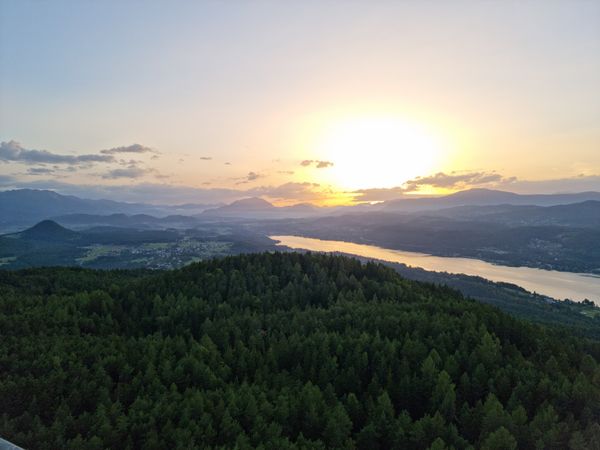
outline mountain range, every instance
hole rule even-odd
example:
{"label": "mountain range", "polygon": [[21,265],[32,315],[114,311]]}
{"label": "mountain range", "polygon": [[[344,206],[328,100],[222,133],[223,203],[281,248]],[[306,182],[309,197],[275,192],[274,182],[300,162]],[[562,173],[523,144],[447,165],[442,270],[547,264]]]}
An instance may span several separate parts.
{"label": "mountain range", "polygon": [[191,215],[202,211],[215,205],[198,204],[194,205],[155,205],[140,203],[129,203],[103,199],[97,200],[80,198],[75,196],[59,194],[53,191],[30,189],[19,189],[15,190],[0,191],[0,232],[15,231],[25,226],[30,226],[42,220],[63,215],[76,214],[113,214],[117,213],[138,214],[149,214],[157,216],[164,216],[183,213]]}
{"label": "mountain range", "polygon": [[600,192],[590,192],[559,194],[545,194],[523,195],[510,192],[486,189],[469,189],[440,197],[420,198],[410,199],[406,198],[384,202],[380,209],[389,212],[408,212],[432,210],[461,206],[522,205],[533,206],[550,206],[583,202],[591,200],[600,201]]}
{"label": "mountain range", "polygon": [[[46,190],[21,189],[0,192],[0,233],[14,232],[46,219],[52,219],[63,225],[75,228],[83,228],[91,226],[109,226],[147,228],[188,228],[202,222],[315,218],[367,213],[372,214],[379,213],[405,214],[434,212],[438,215],[457,219],[464,218],[516,224],[536,223],[561,224],[579,226],[582,222],[596,226],[600,220],[597,205],[600,200],[600,192],[589,192],[566,194],[521,195],[509,192],[481,189],[472,189],[440,197],[404,198],[376,204],[362,204],[347,206],[322,207],[307,203],[285,206],[276,206],[263,199],[254,197],[238,200],[226,205],[189,204],[181,205],[156,205],[140,203],[128,203],[105,199],[95,200],[60,194]],[[568,205],[584,203],[581,207]]]}
{"label": "mountain range", "polygon": [[288,206],[278,207],[261,198],[253,197],[235,201],[230,204],[216,208],[207,210],[196,216],[202,218],[229,218],[262,219],[283,218],[306,217],[320,215],[331,212],[332,208],[321,208],[309,203],[304,203]]}

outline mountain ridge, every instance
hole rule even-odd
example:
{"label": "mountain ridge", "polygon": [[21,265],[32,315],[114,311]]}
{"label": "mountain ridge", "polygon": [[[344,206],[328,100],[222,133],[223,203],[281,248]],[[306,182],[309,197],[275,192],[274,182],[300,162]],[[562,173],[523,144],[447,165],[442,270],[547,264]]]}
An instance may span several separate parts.
{"label": "mountain ridge", "polygon": [[554,194],[521,194],[505,191],[486,189],[471,189],[453,193],[446,196],[410,199],[405,198],[384,202],[381,206],[381,210],[387,211],[410,212],[440,209],[459,206],[489,206],[506,204],[517,206],[555,206],[563,204],[579,203],[589,200],[600,201],[600,192],[591,191],[576,193]]}
{"label": "mountain ridge", "polygon": [[[322,207],[306,202],[288,206],[277,206],[259,197],[253,197],[237,200],[229,204],[213,208],[200,204],[196,205],[200,212],[190,204],[170,206],[139,203],[127,203],[104,199],[95,200],[60,194],[49,190],[21,189],[0,191],[0,227],[6,230],[13,230],[32,225],[44,219],[64,218],[78,214],[97,215],[100,210],[106,215],[124,214],[142,219],[141,215],[149,216],[145,219],[154,222],[150,217],[173,222],[177,215],[181,222],[194,223],[185,217],[213,220],[221,218],[240,219],[255,219],[306,218],[330,215],[335,216],[352,213],[378,212],[405,213],[444,209],[461,206],[496,206],[504,204],[519,206],[529,205],[536,206],[556,206],[591,201],[600,201],[600,192],[592,191],[568,194],[541,194],[523,195],[511,192],[486,189],[470,189],[439,197],[415,198],[402,198],[372,205],[364,204]],[[119,217],[113,217],[111,221],[116,221]]]}

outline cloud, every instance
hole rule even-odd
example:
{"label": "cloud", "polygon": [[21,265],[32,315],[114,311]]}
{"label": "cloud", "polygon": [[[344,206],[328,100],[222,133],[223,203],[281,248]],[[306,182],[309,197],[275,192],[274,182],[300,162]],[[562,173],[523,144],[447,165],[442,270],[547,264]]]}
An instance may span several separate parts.
{"label": "cloud", "polygon": [[212,157],[204,156],[203,156],[199,158],[200,160],[209,161],[213,159]]}
{"label": "cloud", "polygon": [[408,193],[415,193],[426,187],[454,190],[460,190],[484,186],[497,188],[510,186],[516,181],[515,177],[505,177],[495,172],[470,171],[472,172],[455,172],[447,173],[441,172],[428,176],[417,177],[406,182],[403,185],[389,188],[373,188],[363,189],[352,192],[354,201],[362,202],[385,201],[398,198]]}
{"label": "cloud", "polygon": [[282,171],[278,171],[277,173],[282,174],[293,175],[294,173],[294,171],[288,171],[280,170]]}
{"label": "cloud", "polygon": [[377,202],[390,200],[397,199],[403,196],[408,191],[402,187],[393,187],[391,188],[372,188],[356,190],[351,193],[353,196],[352,200],[355,202]]}
{"label": "cloud", "polygon": [[276,201],[288,201],[292,200],[297,201],[318,201],[323,198],[323,194],[318,183],[302,182],[290,182],[277,186],[262,186],[245,191],[250,195],[255,196],[267,197]]}
{"label": "cloud", "polygon": [[153,171],[152,170],[143,168],[133,164],[126,168],[116,169],[111,170],[107,173],[102,176],[102,178],[107,179],[113,179],[128,178],[133,179],[141,177]]}
{"label": "cloud", "polygon": [[433,175],[424,177],[417,177],[408,181],[404,185],[407,191],[415,191],[424,186],[430,186],[436,188],[445,188],[450,189],[459,187],[478,186],[492,183],[509,182],[515,178],[506,179],[498,173],[492,172],[451,172],[449,175],[443,172],[439,172]]}
{"label": "cloud", "polygon": [[134,165],[139,163],[142,161],[134,160],[133,159],[127,160],[122,159],[117,162],[121,165],[127,165],[125,166]]}
{"label": "cloud", "polygon": [[117,147],[109,149],[101,150],[100,154],[111,155],[122,153],[148,153],[159,154],[159,152],[149,147],[138,144],[131,144],[133,145]]}
{"label": "cloud", "polygon": [[27,174],[32,175],[45,175],[54,173],[56,171],[53,169],[48,168],[44,167],[32,167],[34,168],[30,168],[27,170]]}
{"label": "cloud", "polygon": [[301,161],[300,165],[304,167],[308,167],[312,165],[318,169],[331,167],[335,164],[333,162],[321,160],[304,160],[302,161]]}
{"label": "cloud", "polygon": [[239,181],[235,184],[245,184],[256,180],[263,177],[264,176],[254,171],[250,171],[246,176],[240,179],[242,181]]}
{"label": "cloud", "polygon": [[115,158],[111,155],[105,154],[66,155],[53,153],[45,150],[26,149],[21,146],[21,144],[13,140],[0,143],[0,161],[21,162],[27,164],[57,164],[80,165],[101,162],[113,162]]}
{"label": "cloud", "polygon": [[413,193],[426,186],[457,190],[461,190],[479,187],[486,187],[523,194],[536,194],[545,193],[549,194],[562,193],[573,193],[589,191],[595,191],[600,192],[600,175],[581,175],[574,177],[556,179],[536,180],[520,180],[515,177],[505,177],[495,172],[468,172],[460,173],[454,172],[447,174],[441,172],[430,176],[416,178],[408,181],[404,185],[390,188],[373,188],[359,190],[352,192],[354,201],[360,202],[383,201],[397,199],[408,193]]}
{"label": "cloud", "polygon": [[326,168],[331,167],[334,165],[333,162],[327,161],[316,161],[316,168],[320,169],[321,168]]}

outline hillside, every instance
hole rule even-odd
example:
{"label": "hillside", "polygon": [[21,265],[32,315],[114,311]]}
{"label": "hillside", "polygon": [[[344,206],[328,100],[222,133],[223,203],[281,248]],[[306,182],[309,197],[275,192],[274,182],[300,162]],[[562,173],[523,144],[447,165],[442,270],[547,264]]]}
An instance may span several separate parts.
{"label": "hillside", "polygon": [[[267,251],[275,248],[275,242],[261,234],[253,233],[231,226],[226,228],[218,224],[191,229],[136,228],[102,225],[83,228],[76,231],[65,228],[53,221],[46,220],[18,233],[0,235],[0,269],[19,269],[35,267],[62,266],[78,266],[97,269],[135,269],[139,268],[154,269],[168,269],[177,268],[198,260],[246,252]],[[118,216],[117,219],[125,222],[130,219],[138,220],[139,216]],[[159,221],[179,221],[178,216],[169,216]],[[87,216],[93,218],[102,216]]]}
{"label": "hillside", "polygon": [[61,241],[77,239],[79,237],[77,233],[66,228],[51,220],[45,220],[19,233],[19,238],[30,240],[35,240],[46,241],[50,243]]}
{"label": "hillside", "polygon": [[277,253],[239,256],[205,262],[170,272],[106,272],[77,269],[42,269],[0,273],[0,397],[3,401],[0,435],[25,448],[145,448],[254,448],[465,449],[594,448],[600,440],[600,366],[600,345],[514,319],[489,306],[465,299],[454,290],[405,280],[388,268],[343,257]]}
{"label": "hillside", "polygon": [[493,282],[481,277],[453,273],[429,271],[416,267],[410,267],[405,264],[359,257],[352,255],[345,255],[354,257],[364,262],[373,261],[391,267],[406,279],[446,286],[459,291],[465,296],[496,307],[512,316],[532,322],[561,328],[576,335],[600,340],[600,306],[596,306],[593,302],[580,302],[568,300],[555,300],[548,297],[530,292],[514,284]]}

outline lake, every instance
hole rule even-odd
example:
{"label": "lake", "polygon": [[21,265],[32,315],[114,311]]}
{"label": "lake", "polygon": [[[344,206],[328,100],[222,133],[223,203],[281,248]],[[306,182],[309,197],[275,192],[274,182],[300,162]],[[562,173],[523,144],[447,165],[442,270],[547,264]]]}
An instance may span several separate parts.
{"label": "lake", "polygon": [[568,299],[580,301],[587,298],[600,306],[600,276],[576,273],[546,270],[527,267],[514,267],[497,265],[476,259],[467,258],[434,256],[422,253],[382,248],[377,246],[358,244],[349,242],[317,239],[295,236],[270,236],[270,238],[279,241],[278,245],[286,246],[295,249],[301,249],[319,252],[338,252],[387,261],[401,263],[414,267],[418,267],[426,270],[479,276],[495,282],[505,282],[512,283],[532,292],[536,292],[557,299]]}

